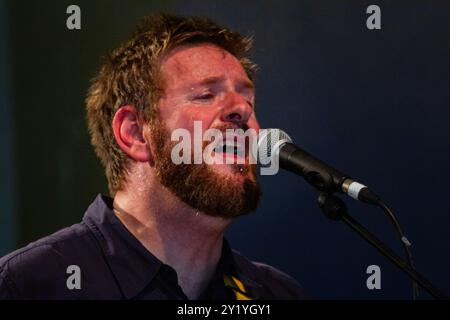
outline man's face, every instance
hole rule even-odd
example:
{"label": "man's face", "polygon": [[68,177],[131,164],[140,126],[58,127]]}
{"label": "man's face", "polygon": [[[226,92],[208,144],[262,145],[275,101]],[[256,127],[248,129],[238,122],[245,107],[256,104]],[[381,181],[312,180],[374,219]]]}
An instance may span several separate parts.
{"label": "man's face", "polygon": [[[256,166],[249,164],[248,147],[244,155],[245,164],[187,164],[175,165],[171,160],[171,151],[176,142],[170,142],[171,133],[176,129],[184,128],[190,132],[192,141],[194,137],[194,121],[201,121],[203,131],[213,128],[221,130],[226,140],[225,129],[252,129],[259,132],[259,125],[254,114],[254,87],[242,66],[236,58],[225,50],[211,44],[200,44],[176,48],[161,63],[161,76],[163,80],[164,92],[158,104],[159,120],[152,133],[155,146],[155,165],[161,182],[180,198],[194,208],[213,216],[234,217],[255,210],[260,194],[260,189],[256,175]],[[236,162],[238,155],[225,152],[219,156],[233,158]],[[205,148],[209,142],[202,144]]]}

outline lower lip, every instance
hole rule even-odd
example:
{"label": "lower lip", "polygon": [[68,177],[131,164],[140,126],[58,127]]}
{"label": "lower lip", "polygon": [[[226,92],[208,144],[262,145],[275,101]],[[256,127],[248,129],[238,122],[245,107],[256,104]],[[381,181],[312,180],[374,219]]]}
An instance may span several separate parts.
{"label": "lower lip", "polygon": [[221,153],[222,156],[225,155],[225,158],[232,158],[234,160],[233,163],[237,163],[237,160],[240,159],[245,159],[240,156],[236,154],[232,153]]}

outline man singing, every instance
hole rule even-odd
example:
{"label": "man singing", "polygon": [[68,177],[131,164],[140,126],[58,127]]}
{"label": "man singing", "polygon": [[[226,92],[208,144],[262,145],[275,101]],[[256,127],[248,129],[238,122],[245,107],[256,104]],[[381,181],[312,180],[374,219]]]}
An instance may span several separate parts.
{"label": "man singing", "polygon": [[215,149],[216,155],[234,160],[242,158],[240,163],[174,163],[172,133],[180,128],[194,135],[194,122],[201,123],[202,130],[215,129],[224,133],[224,140],[230,139],[225,133],[228,129],[259,130],[254,108],[255,92],[252,77],[256,66],[247,58],[251,45],[251,40],[204,18],[192,17],[187,18],[164,14],[159,14],[144,18],[130,39],[106,58],[92,83],[86,100],[88,125],[92,143],[105,168],[111,196],[98,195],[86,212],[82,222],[35,242],[0,259],[0,299],[235,299],[242,300],[265,299],[302,299],[304,294],[295,280],[271,266],[253,262],[231,249],[224,237],[224,231],[234,219],[255,210],[261,193],[254,165],[249,160],[248,146],[241,153],[225,148]]}

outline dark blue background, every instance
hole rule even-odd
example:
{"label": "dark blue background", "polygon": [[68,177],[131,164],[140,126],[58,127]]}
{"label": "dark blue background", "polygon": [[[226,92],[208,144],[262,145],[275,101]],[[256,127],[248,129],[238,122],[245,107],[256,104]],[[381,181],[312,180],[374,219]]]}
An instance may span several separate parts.
{"label": "dark blue background", "polygon": [[[173,1],[166,3],[143,1],[103,1],[77,1],[82,10],[82,31],[65,30],[65,9],[72,1],[8,1],[2,4],[2,14],[8,18],[8,27],[4,31],[9,43],[0,49],[3,64],[8,65],[8,75],[2,67],[2,95],[12,97],[1,106],[11,119],[11,126],[2,125],[2,132],[12,135],[4,143],[1,155],[3,178],[12,196],[3,195],[1,243],[15,243],[0,247],[5,252],[71,223],[77,222],[96,193],[107,191],[101,168],[90,147],[84,119],[84,96],[100,56],[124,41],[139,17],[156,10],[167,10],[181,14],[205,15],[242,32],[255,34],[254,60],[261,66],[257,79],[257,112],[261,127],[283,127],[299,146],[370,186],[395,210],[406,234],[411,241],[418,270],[445,292],[450,295],[450,202],[448,182],[450,178],[449,108],[450,98],[450,1],[427,1]],[[313,298],[338,299],[409,299],[413,290],[406,276],[343,224],[327,220],[316,205],[317,193],[299,177],[281,171],[278,175],[261,177],[264,196],[257,212],[237,221],[226,234],[233,246],[251,258],[274,265],[295,277]],[[379,210],[348,200],[349,209],[355,217],[398,252],[403,253],[396,235],[387,217]],[[366,29],[366,7],[374,3],[381,7],[382,30]],[[370,291],[366,287],[366,268],[373,263],[381,267],[381,290]]]}

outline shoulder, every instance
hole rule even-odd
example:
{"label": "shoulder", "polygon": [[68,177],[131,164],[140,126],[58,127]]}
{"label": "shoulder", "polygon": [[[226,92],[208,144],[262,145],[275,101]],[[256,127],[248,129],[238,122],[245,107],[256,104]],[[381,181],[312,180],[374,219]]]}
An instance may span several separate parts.
{"label": "shoulder", "polygon": [[[10,253],[0,259],[0,268],[4,270],[17,266],[22,268],[32,266],[37,263],[50,262],[55,260],[46,260],[49,258],[63,258],[68,252],[72,252],[81,245],[81,242],[88,242],[90,237],[90,233],[87,227],[83,223],[79,223],[67,228],[62,229],[55,233],[31,243],[24,247]],[[63,255],[60,253],[66,253]]]}
{"label": "shoulder", "polygon": [[66,285],[67,269],[70,265],[78,265],[89,257],[89,252],[98,252],[99,249],[88,227],[83,223],[79,223],[50,235],[32,243],[5,256],[0,259],[0,299],[21,299],[46,298],[48,297],[38,295],[44,292],[49,293],[64,290]]}
{"label": "shoulder", "polygon": [[237,251],[233,249],[233,256],[241,274],[248,278],[260,286],[260,295],[262,299],[277,299],[286,300],[307,299],[306,295],[302,286],[293,278],[279,269],[264,263],[252,261]]}

